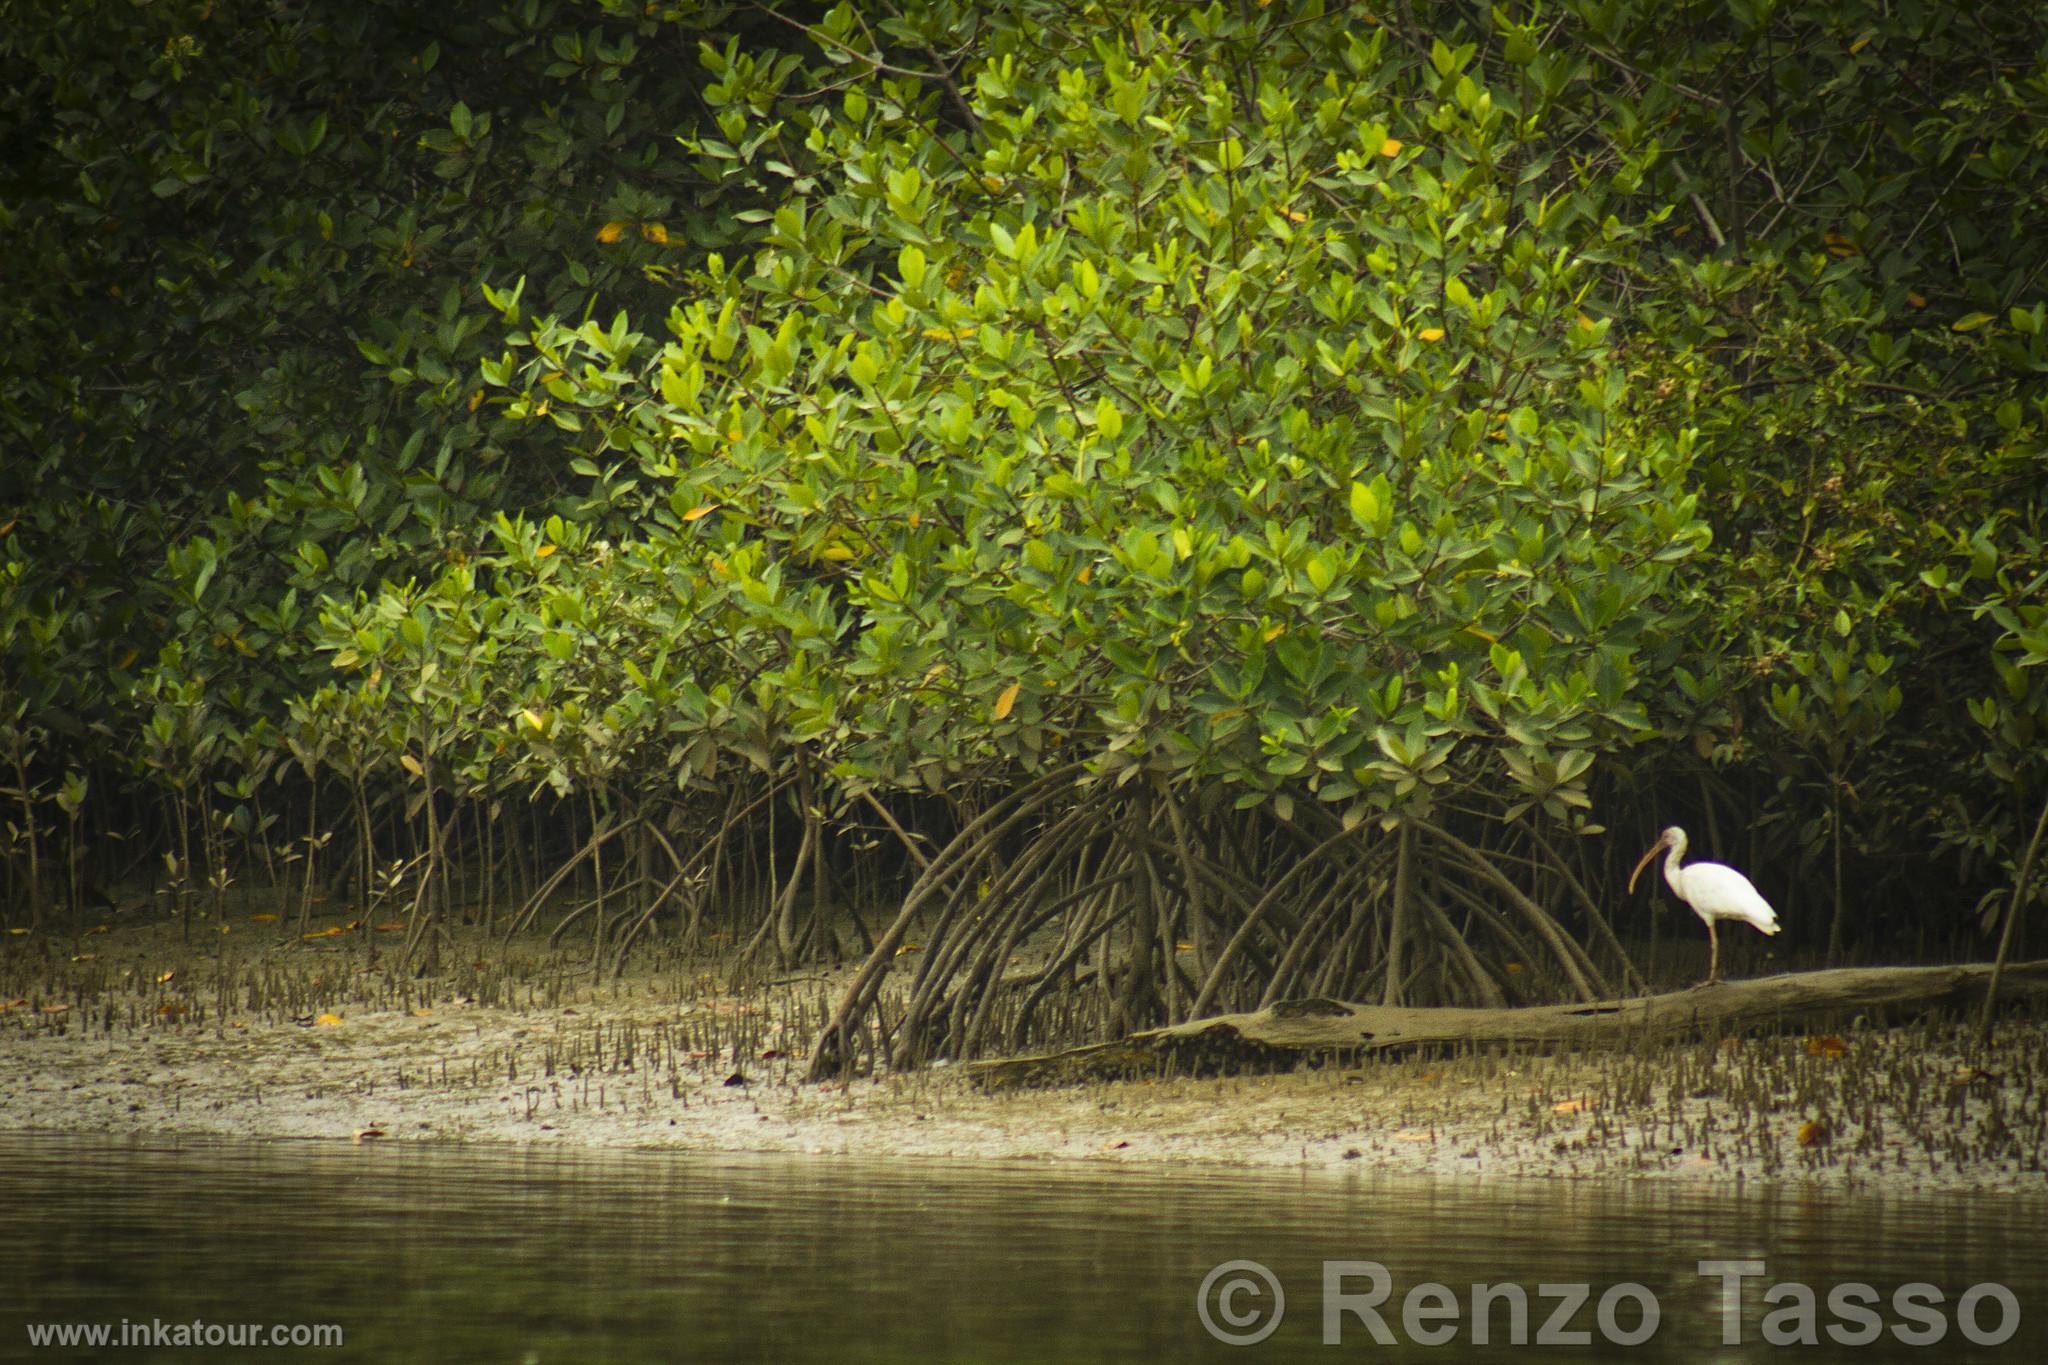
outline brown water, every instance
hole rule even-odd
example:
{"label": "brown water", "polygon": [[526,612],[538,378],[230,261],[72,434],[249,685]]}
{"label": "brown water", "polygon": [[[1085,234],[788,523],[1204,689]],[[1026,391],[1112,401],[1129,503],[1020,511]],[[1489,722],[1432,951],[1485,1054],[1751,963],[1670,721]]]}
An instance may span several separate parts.
{"label": "brown water", "polygon": [[[1690,1188],[1672,1183],[1425,1181],[1186,1170],[315,1143],[117,1142],[0,1136],[0,1360],[500,1362],[1273,1361],[1350,1359],[1761,1360],[1786,1354],[1765,1340],[1766,1288],[1783,1280],[1814,1288],[1818,1345],[1793,1352],[1798,1359],[2041,1360],[2048,1340],[2048,1196],[1994,1199]],[[31,1327],[68,1324],[152,1333],[198,1322],[202,1331],[246,1323],[338,1326],[338,1346],[32,1346]],[[1225,1346],[1205,1328],[1196,1295],[1216,1265],[1257,1261],[1287,1297],[1280,1328],[1255,1346]],[[1378,1264],[1390,1292],[1375,1308],[1389,1346],[1356,1314],[1326,1343],[1324,1278],[1330,1261]],[[1524,1346],[1512,1347],[1509,1307],[1491,1310],[1491,1345],[1474,1345],[1472,1282],[1520,1286],[1530,1303]],[[1940,1292],[1941,1344],[1914,1350],[1889,1330],[1919,1328],[1891,1302],[1901,1282],[1925,1282]],[[1210,1279],[1209,1320],[1227,1331],[1252,1331],[1273,1299],[1229,1286],[1251,1269]],[[1872,1286],[1880,1336],[1872,1345],[1842,1345],[1827,1328],[1857,1332],[1864,1319],[1829,1309],[1829,1294],[1857,1281]],[[1588,1299],[1560,1327],[1587,1339],[1544,1345],[1538,1333],[1564,1300],[1541,1285],[1584,1283]],[[1699,1264],[1760,1259],[1766,1273],[1743,1283],[1728,1345],[1725,1283]],[[1457,1317],[1403,1321],[1403,1300],[1427,1281],[1447,1286]],[[2014,1304],[2018,1325],[2001,1345],[1974,1348],[1958,1322],[1958,1296],[1988,1282],[1971,1297],[1978,1337],[1998,1337]],[[1336,1290],[1369,1296],[1375,1272],[1356,1266]],[[1645,1300],[1655,1302],[1656,1330],[1635,1345]],[[1430,1348],[1415,1338],[1448,1325],[1452,1345]]]}

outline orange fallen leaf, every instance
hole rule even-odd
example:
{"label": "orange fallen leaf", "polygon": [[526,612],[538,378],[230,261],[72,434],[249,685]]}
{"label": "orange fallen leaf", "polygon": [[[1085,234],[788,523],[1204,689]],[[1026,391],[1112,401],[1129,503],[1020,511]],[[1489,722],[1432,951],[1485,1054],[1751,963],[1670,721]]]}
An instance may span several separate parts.
{"label": "orange fallen leaf", "polygon": [[175,1002],[168,1002],[157,1007],[156,1014],[162,1017],[176,1017],[181,1016],[188,1012],[188,1006],[184,1004]]}
{"label": "orange fallen leaf", "polygon": [[1553,1107],[1553,1113],[1561,1115],[1574,1114],[1598,1107],[1599,1099],[1589,1096],[1583,1096],[1557,1102]]}
{"label": "orange fallen leaf", "polygon": [[71,1005],[67,1003],[55,1003],[42,1007],[41,1012],[47,1015],[54,1015],[67,1012],[71,1009]]}
{"label": "orange fallen leaf", "polygon": [[1806,1051],[1811,1055],[1832,1059],[1845,1055],[1848,1049],[1846,1044],[1841,1038],[1833,1036],[1819,1037],[1806,1040]]}
{"label": "orange fallen leaf", "polygon": [[176,969],[170,969],[161,973],[156,977],[156,981],[161,984],[170,982],[177,974]]}
{"label": "orange fallen leaf", "polygon": [[342,1025],[344,1021],[341,1016],[331,1013],[320,1013],[313,1022],[316,1027],[330,1027]]}
{"label": "orange fallen leaf", "polygon": [[387,933],[404,931],[408,926],[403,922],[393,921],[388,921],[373,925],[375,931]]}
{"label": "orange fallen leaf", "polygon": [[347,931],[341,927],[331,927],[321,930],[308,932],[302,936],[307,939],[312,939],[339,936]]}
{"label": "orange fallen leaf", "polygon": [[1404,1142],[1426,1142],[1432,1140],[1432,1136],[1428,1133],[1412,1131],[1405,1131],[1394,1134],[1394,1140]]}
{"label": "orange fallen leaf", "polygon": [[1810,1147],[1827,1143],[1832,1135],[1829,1125],[1822,1121],[1809,1120],[1801,1123],[1797,1131],[1797,1143],[1803,1147]]}

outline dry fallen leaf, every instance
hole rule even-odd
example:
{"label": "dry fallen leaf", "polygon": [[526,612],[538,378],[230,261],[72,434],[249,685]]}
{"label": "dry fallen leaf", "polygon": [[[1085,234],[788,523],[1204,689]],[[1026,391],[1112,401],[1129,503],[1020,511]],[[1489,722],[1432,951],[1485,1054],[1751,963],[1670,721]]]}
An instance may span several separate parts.
{"label": "dry fallen leaf", "polygon": [[1810,1055],[1831,1059],[1839,1058],[1847,1053],[1847,1045],[1840,1037],[1830,1036],[1807,1039],[1806,1050]]}
{"label": "dry fallen leaf", "polygon": [[315,1026],[324,1027],[340,1026],[344,1022],[341,1016],[331,1013],[322,1013],[317,1015],[313,1022]]}
{"label": "dry fallen leaf", "polygon": [[1797,1131],[1797,1141],[1803,1148],[1826,1144],[1832,1136],[1830,1126],[1823,1121],[1809,1120],[1801,1123]]}
{"label": "dry fallen leaf", "polygon": [[1554,1103],[1553,1112],[1560,1115],[1574,1114],[1598,1107],[1599,1099],[1589,1096],[1581,1096]]}

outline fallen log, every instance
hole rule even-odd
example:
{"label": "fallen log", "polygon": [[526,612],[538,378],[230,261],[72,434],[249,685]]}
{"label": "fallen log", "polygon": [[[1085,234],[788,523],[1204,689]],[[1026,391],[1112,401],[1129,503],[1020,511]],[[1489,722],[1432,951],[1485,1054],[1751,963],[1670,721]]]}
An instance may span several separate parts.
{"label": "fallen log", "polygon": [[[989,1088],[1058,1084],[1135,1075],[1177,1065],[1275,1061],[1294,1053],[1381,1052],[1436,1045],[1629,1043],[1723,1030],[1813,1022],[1821,1018],[1958,1008],[1982,1000],[1994,972],[1991,963],[1952,966],[1831,969],[1720,983],[1656,995],[1574,1004],[1491,1009],[1387,1007],[1318,999],[1287,1000],[1253,1012],[1218,1015],[1132,1034],[1124,1039],[1046,1054],[969,1063],[966,1070]],[[2048,995],[2048,960],[2007,966],[1999,983],[2001,1000],[2038,999]]]}

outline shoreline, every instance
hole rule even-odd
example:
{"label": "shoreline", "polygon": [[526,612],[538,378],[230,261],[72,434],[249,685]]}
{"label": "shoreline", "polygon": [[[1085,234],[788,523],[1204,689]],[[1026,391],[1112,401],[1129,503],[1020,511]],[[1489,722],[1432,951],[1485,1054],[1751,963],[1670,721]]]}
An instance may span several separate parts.
{"label": "shoreline", "polygon": [[[346,953],[263,941],[205,954],[167,941],[163,925],[98,936],[68,962],[27,960],[17,938],[0,966],[0,1132],[411,1141],[827,1155],[1375,1171],[1469,1178],[1641,1179],[1987,1193],[2048,1191],[2048,1025],[2009,1020],[1984,1056],[1952,1024],[1705,1040],[1611,1053],[1478,1052],[1307,1065],[1289,1072],[1211,1077],[1150,1077],[1049,1089],[984,1091],[957,1067],[813,1084],[801,1080],[820,1001],[832,998],[851,968],[809,973],[784,986],[734,990],[713,972],[650,968],[598,983],[546,956],[510,961],[501,977],[464,984],[395,982]],[[23,988],[37,966],[51,979],[40,1000]]]}

